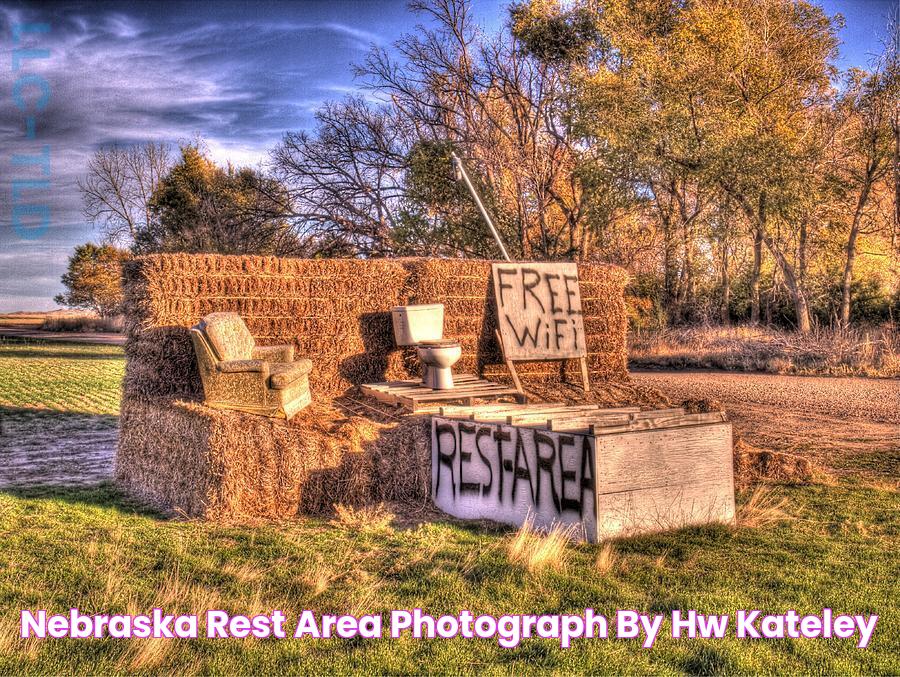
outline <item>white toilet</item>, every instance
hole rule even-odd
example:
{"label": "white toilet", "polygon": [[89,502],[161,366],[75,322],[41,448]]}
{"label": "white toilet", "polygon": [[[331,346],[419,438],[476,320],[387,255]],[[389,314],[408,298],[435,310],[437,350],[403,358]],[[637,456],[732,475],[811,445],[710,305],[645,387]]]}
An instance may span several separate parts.
{"label": "white toilet", "polygon": [[458,341],[443,339],[443,324],[444,308],[442,304],[395,306],[391,310],[395,341],[398,346],[416,346],[418,355],[423,367],[423,385],[436,390],[445,390],[454,388],[451,367],[461,358],[461,347]]}

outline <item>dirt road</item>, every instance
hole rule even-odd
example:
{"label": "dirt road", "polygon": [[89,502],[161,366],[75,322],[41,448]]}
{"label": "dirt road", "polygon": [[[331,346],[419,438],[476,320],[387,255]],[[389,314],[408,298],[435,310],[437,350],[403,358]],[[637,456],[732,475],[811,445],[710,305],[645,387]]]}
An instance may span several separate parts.
{"label": "dirt road", "polygon": [[645,371],[631,373],[638,384],[659,388],[674,402],[693,398],[710,399],[719,401],[734,423],[735,433],[754,446],[809,456],[822,466],[837,473],[856,472],[893,481],[900,479],[900,381],[892,379],[841,378],[793,376],[706,371]]}
{"label": "dirt road", "polygon": [[89,332],[59,332],[45,331],[29,328],[4,326],[0,326],[0,337],[43,340],[106,345],[124,345],[126,338],[123,334],[115,333]]}

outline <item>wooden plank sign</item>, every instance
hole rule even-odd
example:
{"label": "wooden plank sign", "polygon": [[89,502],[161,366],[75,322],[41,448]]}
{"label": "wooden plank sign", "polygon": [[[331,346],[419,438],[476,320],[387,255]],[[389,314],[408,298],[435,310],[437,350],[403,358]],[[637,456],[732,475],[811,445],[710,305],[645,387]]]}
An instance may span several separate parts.
{"label": "wooden plank sign", "polygon": [[496,263],[491,266],[497,307],[497,319],[505,359],[521,361],[555,360],[586,357],[586,350],[577,267],[576,263]]}
{"label": "wooden plank sign", "polygon": [[490,519],[519,526],[530,516],[537,528],[559,524],[576,526],[576,533],[590,541],[679,528],[690,525],[733,521],[734,513],[731,424],[726,422],[698,423],[676,427],[597,435],[513,426],[497,422],[466,421],[434,415],[431,433],[432,467],[432,496],[436,506],[450,515],[466,519]]}

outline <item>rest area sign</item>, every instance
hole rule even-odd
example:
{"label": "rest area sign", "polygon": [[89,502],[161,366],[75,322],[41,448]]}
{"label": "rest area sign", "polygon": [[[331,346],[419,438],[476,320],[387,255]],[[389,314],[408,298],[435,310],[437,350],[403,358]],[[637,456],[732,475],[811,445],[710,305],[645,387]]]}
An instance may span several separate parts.
{"label": "rest area sign", "polygon": [[577,265],[573,263],[496,263],[491,266],[496,299],[498,326],[506,359],[519,361],[553,360],[585,357],[586,351]]}

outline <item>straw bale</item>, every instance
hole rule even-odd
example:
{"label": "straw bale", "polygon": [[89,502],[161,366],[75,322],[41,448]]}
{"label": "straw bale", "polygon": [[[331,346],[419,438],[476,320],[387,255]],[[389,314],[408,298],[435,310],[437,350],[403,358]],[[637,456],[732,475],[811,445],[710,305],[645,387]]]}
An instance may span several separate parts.
{"label": "straw bale", "polygon": [[423,504],[427,501],[430,477],[429,430],[427,417],[412,417],[399,423],[382,423],[346,414],[327,403],[315,402],[289,421],[213,409],[194,401],[124,398],[116,470],[117,481],[124,491],[171,513],[216,520],[243,518],[288,518],[299,514],[326,514],[334,503],[361,505],[387,499]]}
{"label": "straw bale", "polygon": [[[409,417],[390,425],[344,416],[329,401],[365,382],[417,377],[421,369],[414,349],[395,347],[389,309],[394,305],[441,302],[445,304],[445,336],[459,340],[464,350],[456,372],[482,373],[489,379],[510,382],[494,334],[496,323],[489,261],[418,259],[371,260],[341,259],[320,260],[173,254],[141,257],[126,263],[123,277],[127,360],[116,476],[124,488],[172,510],[219,520],[239,516],[272,517],[330,510],[331,505],[383,500],[425,503],[429,495],[430,463],[427,418]],[[293,342],[299,355],[312,359],[311,387],[314,403],[289,422],[203,407],[201,384],[188,328],[212,311],[240,312],[260,346]],[[602,265],[579,266],[589,363],[594,383],[593,401],[636,402],[633,390],[610,394],[603,387],[626,379],[626,319],[623,292],[627,277],[620,268]],[[578,400],[580,391],[560,381],[580,382],[579,366],[569,363],[525,363],[518,366],[527,390],[536,393],[543,389],[550,399]]]}

